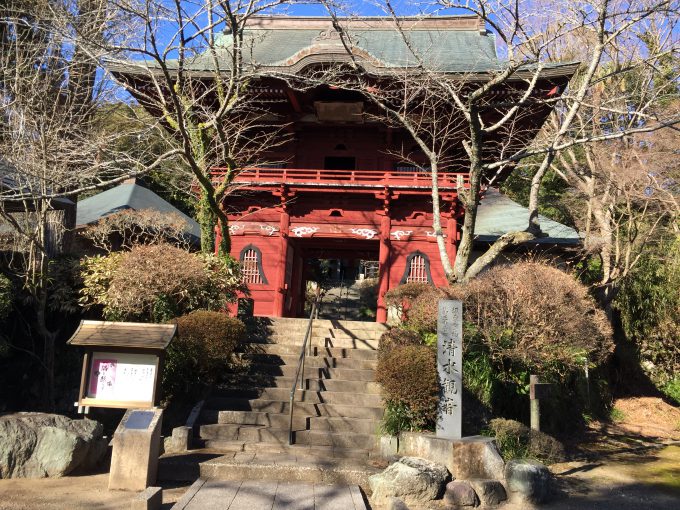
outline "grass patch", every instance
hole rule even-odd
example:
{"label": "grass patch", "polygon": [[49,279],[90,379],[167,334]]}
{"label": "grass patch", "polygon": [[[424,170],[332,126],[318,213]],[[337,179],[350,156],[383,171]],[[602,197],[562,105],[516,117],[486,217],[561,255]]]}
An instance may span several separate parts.
{"label": "grass patch", "polygon": [[619,409],[615,407],[613,407],[610,412],[609,416],[611,421],[617,423],[622,422],[625,420],[625,416],[624,412]]}

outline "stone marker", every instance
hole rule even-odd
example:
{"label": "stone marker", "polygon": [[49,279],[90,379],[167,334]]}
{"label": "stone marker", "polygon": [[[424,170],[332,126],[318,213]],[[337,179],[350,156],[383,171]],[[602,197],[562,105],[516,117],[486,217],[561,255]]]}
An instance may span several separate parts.
{"label": "stone marker", "polygon": [[162,506],[162,487],[148,487],[138,495],[131,503],[131,510],[160,510]]}
{"label": "stone marker", "polygon": [[128,410],[125,414],[114,434],[112,442],[113,446],[109,479],[109,489],[132,490],[138,491],[143,490],[156,481],[160,448],[160,438],[162,419],[162,409],[152,410]]}
{"label": "stone marker", "polygon": [[552,476],[548,468],[539,462],[527,459],[517,459],[507,462],[505,469],[505,476],[508,489],[516,497],[513,499],[519,499],[533,503],[540,503],[544,502],[548,499],[550,492]]}
{"label": "stone marker", "polygon": [[455,300],[440,300],[438,304],[437,349],[437,366],[439,378],[441,384],[439,404],[437,414],[436,435],[441,438],[452,439],[460,439],[462,435],[462,367],[463,315],[462,302]]}

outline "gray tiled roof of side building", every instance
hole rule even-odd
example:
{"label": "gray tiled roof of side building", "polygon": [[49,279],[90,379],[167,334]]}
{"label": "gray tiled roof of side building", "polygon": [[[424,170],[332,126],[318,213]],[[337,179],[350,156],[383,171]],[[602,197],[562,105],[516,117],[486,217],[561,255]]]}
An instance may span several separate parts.
{"label": "gray tiled roof of side building", "polygon": [[196,221],[183,213],[159,196],[150,190],[134,183],[124,183],[83,200],[77,202],[76,226],[82,226],[94,223],[106,216],[126,209],[139,210],[150,209],[161,212],[178,214],[187,222],[186,233],[196,240],[200,239],[200,226]]}
{"label": "gray tiled roof of side building", "polygon": [[[528,227],[529,210],[498,191],[493,189],[489,189],[480,203],[475,228],[475,241],[492,242],[505,233],[523,231]],[[576,230],[539,214],[540,229],[548,236],[535,239],[530,243],[545,244],[577,245],[582,241]]]}

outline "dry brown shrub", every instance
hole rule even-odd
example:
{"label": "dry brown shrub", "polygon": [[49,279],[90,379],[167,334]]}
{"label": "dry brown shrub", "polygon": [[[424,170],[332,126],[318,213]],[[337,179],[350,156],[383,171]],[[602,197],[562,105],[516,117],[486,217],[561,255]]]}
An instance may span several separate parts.
{"label": "dry brown shrub", "polygon": [[407,305],[422,293],[432,289],[431,284],[414,282],[400,285],[395,288],[388,291],[385,295],[386,304],[389,306],[401,307]]}
{"label": "dry brown shrub", "polygon": [[395,327],[388,330],[381,335],[379,343],[379,356],[381,356],[388,351],[397,347],[411,345],[423,345],[423,339],[416,331],[398,327]]}
{"label": "dry brown shrub", "polygon": [[465,319],[476,326],[480,336],[494,359],[516,361],[529,368],[558,371],[584,366],[585,362],[600,363],[613,351],[612,330],[603,311],[599,309],[586,288],[570,275],[553,267],[537,262],[522,262],[512,265],[494,267],[462,288],[465,304]]}
{"label": "dry brown shrub", "polygon": [[533,458],[549,464],[563,461],[566,455],[563,444],[553,437],[540,431],[530,429],[526,425],[514,420],[498,418],[490,420],[489,426],[495,437],[503,458],[507,461],[516,458]]}
{"label": "dry brown shrub", "polygon": [[163,378],[163,386],[167,397],[183,398],[188,396],[197,397],[203,388],[215,384],[228,369],[232,355],[238,344],[245,338],[246,330],[245,325],[240,320],[228,316],[224,313],[204,310],[196,310],[174,320],[178,327],[177,336],[172,340],[167,353]]}
{"label": "dry brown shrub", "polygon": [[437,328],[438,312],[438,302],[443,299],[451,299],[451,294],[448,289],[439,288],[428,286],[430,287],[413,299],[409,308],[406,312],[406,320],[409,326],[421,332],[435,332]]}
{"label": "dry brown shrub", "polygon": [[390,405],[403,406],[409,409],[411,417],[411,425],[414,429],[419,430],[433,425],[435,419],[439,390],[435,351],[429,347],[421,345],[410,345],[396,347],[387,351],[379,358],[376,370],[376,380],[381,386],[384,400]]}

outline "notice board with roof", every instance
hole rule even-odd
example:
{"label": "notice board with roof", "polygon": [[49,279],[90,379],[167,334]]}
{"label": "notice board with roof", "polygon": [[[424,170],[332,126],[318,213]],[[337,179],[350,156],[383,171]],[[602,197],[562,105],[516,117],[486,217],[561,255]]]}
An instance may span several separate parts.
{"label": "notice board with roof", "polygon": [[165,350],[176,333],[177,326],[173,324],[155,324],[83,320],[67,344],[85,348],[79,394],[77,405],[80,411],[92,407],[121,408],[152,408],[156,406],[160,396],[158,392]]}

